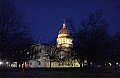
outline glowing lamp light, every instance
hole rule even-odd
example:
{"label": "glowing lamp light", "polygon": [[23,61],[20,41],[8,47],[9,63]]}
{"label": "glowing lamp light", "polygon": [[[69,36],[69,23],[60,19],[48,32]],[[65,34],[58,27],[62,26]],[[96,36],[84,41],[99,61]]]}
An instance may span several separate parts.
{"label": "glowing lamp light", "polygon": [[87,63],[87,60],[85,60],[84,63]]}
{"label": "glowing lamp light", "polygon": [[110,66],[113,64],[109,63]]}
{"label": "glowing lamp light", "polygon": [[115,64],[118,65],[118,63]]}
{"label": "glowing lamp light", "polygon": [[4,63],[0,61],[0,65],[2,65]]}
{"label": "glowing lamp light", "polygon": [[13,62],[16,64],[17,64],[17,62]]}
{"label": "glowing lamp light", "polygon": [[6,62],[7,65],[9,62]]}

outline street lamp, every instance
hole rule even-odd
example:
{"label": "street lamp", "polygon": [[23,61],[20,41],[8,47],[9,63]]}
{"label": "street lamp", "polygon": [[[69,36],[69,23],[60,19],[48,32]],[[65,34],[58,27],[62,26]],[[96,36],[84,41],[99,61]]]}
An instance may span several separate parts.
{"label": "street lamp", "polygon": [[0,65],[2,65],[4,63],[0,61]]}
{"label": "street lamp", "polygon": [[109,63],[110,66],[113,64]]}
{"label": "street lamp", "polygon": [[118,63],[115,64],[118,65]]}

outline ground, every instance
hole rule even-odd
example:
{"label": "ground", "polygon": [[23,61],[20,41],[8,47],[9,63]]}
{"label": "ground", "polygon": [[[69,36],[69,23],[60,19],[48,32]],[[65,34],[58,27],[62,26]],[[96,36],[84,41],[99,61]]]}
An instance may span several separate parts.
{"label": "ground", "polygon": [[42,68],[28,69],[24,69],[26,70],[20,69],[15,69],[11,68],[13,69],[0,69],[0,78],[120,78],[120,68],[101,68],[87,69],[75,68],[69,69],[71,68],[53,69]]}

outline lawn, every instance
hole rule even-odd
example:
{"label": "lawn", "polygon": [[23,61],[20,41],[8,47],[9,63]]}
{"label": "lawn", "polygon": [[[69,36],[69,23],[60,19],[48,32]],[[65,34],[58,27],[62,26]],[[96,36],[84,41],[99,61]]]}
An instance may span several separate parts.
{"label": "lawn", "polygon": [[26,70],[20,69],[0,69],[0,78],[120,78],[120,68],[99,68],[89,69],[73,68],[69,69],[71,68],[65,68],[59,69],[61,68],[56,69],[40,68],[37,68],[33,69],[24,69]]}

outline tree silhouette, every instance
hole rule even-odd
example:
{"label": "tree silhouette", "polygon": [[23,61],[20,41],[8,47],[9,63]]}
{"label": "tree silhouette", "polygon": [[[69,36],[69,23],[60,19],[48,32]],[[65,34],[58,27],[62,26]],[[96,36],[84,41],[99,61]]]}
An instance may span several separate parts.
{"label": "tree silhouette", "polygon": [[0,56],[1,54],[0,58],[3,59],[5,59],[13,61],[19,61],[16,58],[16,57],[19,58],[17,57],[22,58],[19,56],[21,53],[24,54],[24,53],[22,53],[24,49],[26,49],[26,47],[30,46],[32,42],[32,38],[30,38],[30,34],[29,25],[26,21],[25,23],[24,17],[22,12],[21,14],[17,9],[13,4],[13,3],[7,0],[1,0],[0,3]]}
{"label": "tree silhouette", "polygon": [[89,68],[91,64],[90,64],[91,62],[93,66],[96,64],[103,64],[101,63],[105,62],[105,60],[108,55],[108,46],[107,48],[109,41],[110,37],[107,31],[107,29],[109,25],[102,17],[102,13],[101,10],[97,10],[93,12],[92,12],[89,14],[87,19],[82,21],[81,25],[80,23],[81,29],[80,27],[78,31],[74,30],[76,29],[71,25],[73,25],[71,21],[72,20],[68,20],[68,21],[70,24],[70,26],[72,30],[74,33],[73,32],[74,42],[74,49],[77,54],[77,57],[80,63],[83,62],[85,61],[83,60],[87,60],[88,62],[88,64]]}
{"label": "tree silhouette", "polygon": [[114,34],[111,44],[112,42],[111,46],[112,46],[110,50],[111,50],[110,56],[110,60],[108,61],[112,62],[113,66],[116,66],[116,63],[120,63],[120,56],[119,58],[120,54],[120,32],[116,32],[118,33],[115,33],[115,36]]}
{"label": "tree silhouette", "polygon": [[57,62],[59,58],[58,56],[59,50],[56,46],[50,45],[46,48],[47,50],[48,57],[50,61],[50,69],[51,67],[52,62]]}

